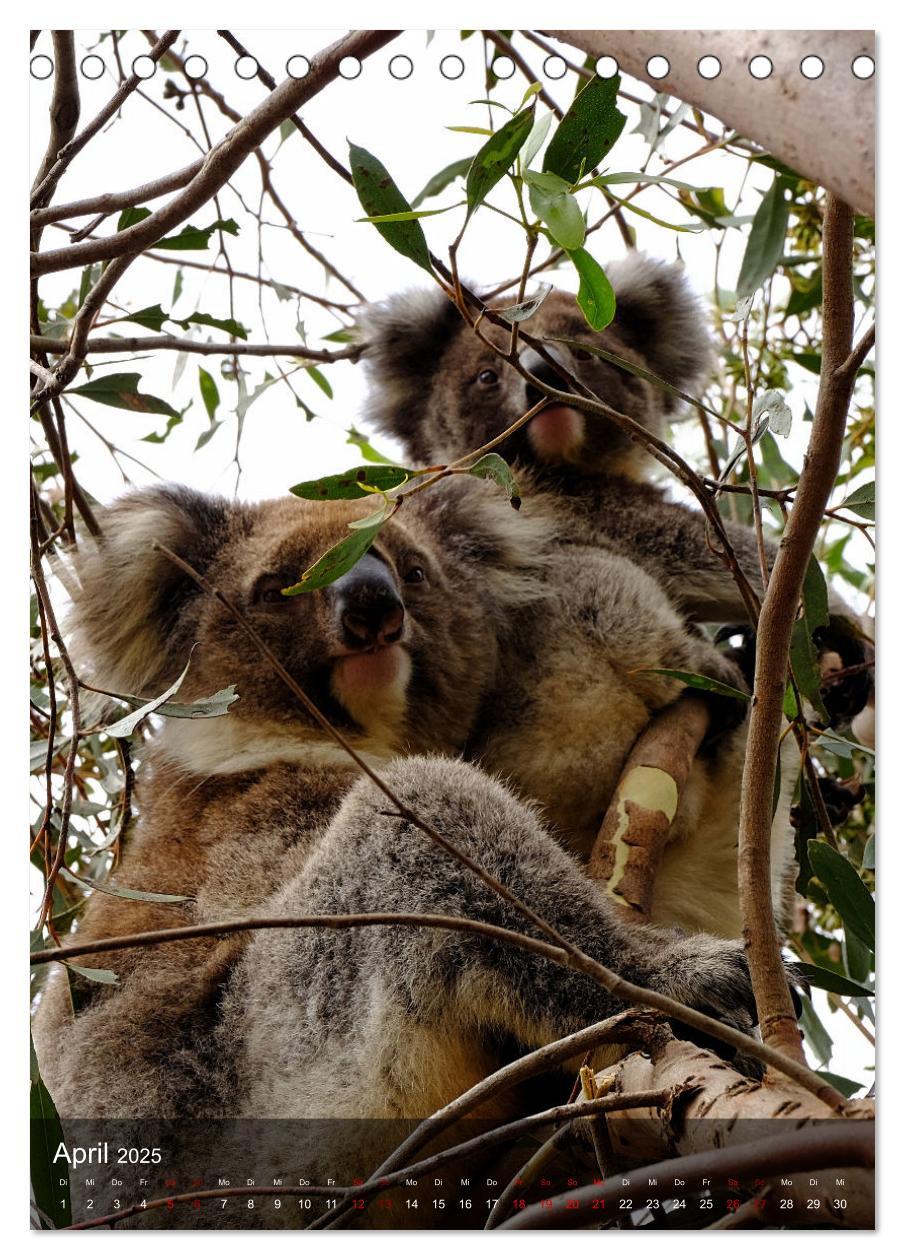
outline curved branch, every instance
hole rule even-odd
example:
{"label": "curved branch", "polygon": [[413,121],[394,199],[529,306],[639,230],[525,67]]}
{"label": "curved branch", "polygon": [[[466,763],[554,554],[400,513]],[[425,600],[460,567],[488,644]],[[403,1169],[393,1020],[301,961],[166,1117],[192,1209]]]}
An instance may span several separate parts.
{"label": "curved branch", "polygon": [[852,268],[853,215],[851,209],[829,192],[823,224],[823,344],[821,377],[811,432],[798,489],[770,576],[757,627],[754,691],[742,783],[739,846],[739,888],[743,927],[761,1030],[766,1043],[804,1062],[800,1035],[784,973],[773,917],[770,874],[770,835],[772,824],[774,775],[781,732],[791,636],[806,571],[838,471],[855,371],[839,372],[852,361],[853,307]]}
{"label": "curved branch", "polygon": [[87,241],[68,247],[32,255],[32,273],[41,275],[140,252],[153,244],[211,199],[236,171],[248,155],[282,122],[337,78],[341,60],[351,56],[362,60],[393,40],[399,32],[392,30],[352,32],[324,50],[313,59],[309,73],[302,79],[288,78],[258,106],[247,114],[206,156],[198,172],[178,195],[165,206],[140,222],[99,241]]}

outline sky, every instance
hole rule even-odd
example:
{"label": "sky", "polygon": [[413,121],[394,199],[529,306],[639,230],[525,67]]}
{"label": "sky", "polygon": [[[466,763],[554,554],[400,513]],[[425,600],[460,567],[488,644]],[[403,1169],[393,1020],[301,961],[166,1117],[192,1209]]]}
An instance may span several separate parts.
{"label": "sky", "polygon": [[[70,419],[70,436],[82,485],[104,502],[123,490],[123,476],[96,430],[125,453],[118,456],[129,478],[138,485],[160,478],[253,500],[283,494],[292,483],[345,468],[356,462],[356,451],[345,442],[350,424],[370,433],[361,370],[345,363],[326,368],[332,399],[301,371],[291,381],[317,417],[309,422],[283,383],[264,391],[247,413],[236,473],[236,421],[227,417],[236,386],[221,376],[215,356],[185,362],[171,352],[136,362],[114,355],[94,359],[96,377],[105,370],[141,372],[141,390],[190,409],[164,445],[141,440],[150,432],[163,432],[166,418],[112,409],[79,399],[86,424]],[[484,138],[448,128],[487,125],[487,106],[468,103],[485,97],[482,44],[476,36],[462,42],[458,32],[412,30],[365,62],[358,77],[332,86],[302,110],[304,120],[330,152],[346,163],[349,139],[381,158],[410,200],[440,168],[475,151]],[[369,300],[429,283],[425,274],[379,239],[373,225],[354,222],[363,213],[352,190],[323,164],[298,134],[292,133],[281,144],[272,137],[263,150],[273,161],[273,183],[302,231]],[[182,129],[199,134],[199,121],[192,101],[180,112],[163,100],[167,115],[133,95],[122,119],[99,135],[73,163],[57,188],[56,202],[136,185],[196,159],[199,151]],[[239,237],[226,237],[231,263],[237,269],[256,274],[262,245],[265,277],[348,302],[355,300],[339,282],[324,283],[323,269],[287,232],[277,211],[265,201],[262,243],[243,204],[257,208],[261,185],[256,164],[246,162],[216,208],[207,206],[190,220],[202,228],[221,215],[243,225]],[[222,317],[229,312],[228,285],[223,277],[185,268],[181,297],[173,303],[177,266],[142,259],[131,268],[111,300],[133,310],[158,303],[181,319],[198,310]],[[310,344],[341,326],[338,317],[309,302],[281,301],[276,293],[238,279],[233,313],[256,341],[296,342],[300,318]],[[482,210],[467,233],[459,256],[462,275],[491,285],[518,274],[522,260],[521,238],[513,225]],[[739,213],[752,214],[772,174],[721,153],[711,153],[684,165],[676,176],[698,186],[723,186],[730,207],[745,179]],[[239,77],[233,52],[212,30],[184,31],[187,51],[207,59],[210,80],[242,114],[267,94],[261,82]],[[704,294],[714,288],[714,252],[710,234],[674,233],[631,215],[641,249],[674,258],[677,242],[693,283]],[[345,31],[234,30],[279,82],[291,54],[311,55]],[[833,1069],[862,1081],[873,1054],[840,1014],[825,1021],[838,1046]],[[95,83],[81,78],[83,120],[105,104],[114,86],[111,45],[85,33],[79,35],[80,53],[102,58],[106,69]],[[649,155],[646,140],[632,131],[639,119],[638,106],[630,103],[625,131],[608,165],[612,170],[637,171]],[[808,434],[800,419],[806,401],[813,407],[817,378],[800,374],[788,399],[797,421],[783,453],[796,465]],[[202,450],[193,449],[207,423],[198,385],[198,363],[217,381],[225,422]],[[31,170],[36,169],[45,145],[50,82],[30,82]],[[433,250],[443,256],[461,221],[462,209],[421,221]],[[744,248],[744,233],[730,230],[721,251],[719,278],[722,288],[733,289]],[[651,189],[640,204],[669,221],[689,226],[692,221],[667,195]],[[602,263],[625,252],[621,237],[612,222],[591,240],[591,250]],[[40,282],[45,303],[61,302],[78,284],[78,273],[57,273]],[[700,146],[700,139],[679,126],[665,146],[672,160]],[[527,84],[518,71],[493,96],[517,109]],[[233,125],[206,100],[202,111],[213,143]],[[273,360],[246,359],[248,392],[275,370]],[[120,49],[126,66],[149,46],[139,32],[128,32]],[[574,91],[572,77],[542,81],[563,107]],[[445,79],[438,68],[443,57],[461,57],[465,70],[458,80]],[[411,59],[411,77],[396,79],[388,68],[391,57]],[[537,71],[545,55],[521,38],[517,45]],[[161,80],[182,78],[159,70],[147,90],[161,104]],[[65,246],[67,233],[48,227],[43,247]],[[445,206],[460,200],[459,190],[450,188],[426,205]],[[145,329],[118,322],[102,332],[141,336]],[[643,99],[651,98],[650,88],[627,79],[622,86]],[[192,262],[211,263],[216,250],[178,255]],[[555,284],[572,288],[572,275],[564,269],[547,277]],[[582,197],[595,216],[603,211],[599,193]],[[391,458],[398,453],[390,440],[374,436],[377,446]],[[97,229],[102,235],[114,230],[112,218]],[[46,32],[33,51],[48,51]],[[509,115],[493,110],[496,127]],[[211,329],[212,341],[227,335]],[[655,157],[649,170],[663,169]]]}

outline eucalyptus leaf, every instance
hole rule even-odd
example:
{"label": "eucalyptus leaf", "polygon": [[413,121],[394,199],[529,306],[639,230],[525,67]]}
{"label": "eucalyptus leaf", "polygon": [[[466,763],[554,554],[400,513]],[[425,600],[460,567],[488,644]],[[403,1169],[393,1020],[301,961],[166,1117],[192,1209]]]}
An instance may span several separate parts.
{"label": "eucalyptus leaf", "polygon": [[817,1074],[846,1098],[851,1098],[860,1090],[864,1089],[864,1085],[839,1074],[820,1069]]}
{"label": "eucalyptus leaf", "polygon": [[119,985],[119,976],[111,970],[84,967],[65,960],[64,966],[70,971],[92,982],[110,985]]}
{"label": "eucalyptus leaf", "polygon": [[466,194],[469,216],[475,211],[511,167],[519,151],[532,130],[535,107],[533,103],[507,121],[502,128],[492,134],[473,159],[468,171],[466,181]]}
{"label": "eucalyptus leaf", "polygon": [[164,238],[155,242],[153,248],[168,250],[203,250],[209,246],[211,236],[216,232],[223,232],[236,237],[239,233],[239,224],[233,219],[224,220],[218,219],[207,228],[198,228],[190,224],[180,229],[176,235]]}
{"label": "eucalyptus leaf", "polygon": [[376,492],[381,493],[401,486],[419,471],[401,466],[386,464],[373,464],[366,467],[358,466],[343,473],[328,476],[314,480],[300,483],[290,488],[290,492],[300,498],[318,500],[358,499],[370,496]]}
{"label": "eucalyptus leaf", "polygon": [[721,681],[696,673],[664,668],[653,668],[632,671],[643,674],[656,674],[674,678],[684,683],[689,687],[710,692],[741,701],[748,705],[751,699],[750,695]]}
{"label": "eucalyptus leaf", "polygon": [[219,390],[213,376],[205,369],[199,366],[199,385],[202,399],[210,421],[214,423],[216,410],[220,402]]}
{"label": "eucalyptus leaf", "polygon": [[808,856],[815,875],[825,887],[832,903],[845,925],[872,951],[875,947],[875,907],[873,897],[851,863],[828,843],[812,839],[808,844]]}
{"label": "eucalyptus leaf", "polygon": [[362,457],[371,462],[381,464],[392,464],[391,460],[381,454],[371,443],[369,438],[352,426],[347,431],[347,443],[356,446],[360,450]]}
{"label": "eucalyptus leaf", "polygon": [[614,291],[602,267],[584,248],[567,251],[579,275],[579,288],[575,299],[589,326],[596,331],[600,331],[612,322],[616,311],[616,299]]}
{"label": "eucalyptus leaf", "polygon": [[620,82],[618,74],[607,80],[595,75],[576,96],[550,140],[544,157],[543,170],[559,175],[571,185],[577,182],[585,172],[594,168],[611,149],[624,129],[626,118],[619,110],[616,103]]}
{"label": "eucalyptus leaf", "polygon": [[184,681],[190,667],[190,659],[185,668],[175,682],[158,697],[147,702],[124,717],[107,726],[102,733],[112,738],[126,738],[132,735],[133,731],[140,721],[158,709],[175,694]]}
{"label": "eucalyptus leaf", "polygon": [[190,895],[167,894],[136,890],[108,882],[96,881],[81,873],[77,874],[69,869],[64,869],[65,877],[78,885],[96,892],[128,900],[168,904],[177,904],[192,900]]}
{"label": "eucalyptus leaf", "polygon": [[[392,215],[412,209],[382,163],[370,152],[349,142],[349,159],[355,190],[367,215]],[[429,272],[432,270],[427,242],[420,224],[415,221],[375,223],[376,229],[392,248]]]}
{"label": "eucalyptus leaf", "polygon": [[103,377],[95,377],[85,384],[65,391],[111,407],[146,413],[160,414],[179,418],[179,412],[168,403],[153,396],[139,392],[138,385],[141,378],[139,373],[117,373]]}
{"label": "eucalyptus leaf", "polygon": [[874,997],[873,990],[848,977],[827,969],[811,964],[798,962],[796,968],[811,986],[841,996],[859,996]]}
{"label": "eucalyptus leaf", "polygon": [[840,507],[854,512],[865,519],[873,521],[875,517],[875,508],[876,484],[874,480],[861,486],[845,499]]}
{"label": "eucalyptus leaf", "polygon": [[397,505],[388,502],[380,512],[350,525],[350,533],[326,552],[307,570],[303,573],[298,583],[283,590],[285,596],[295,596],[328,586],[351,569],[365,555]]}
{"label": "eucalyptus leaf", "polygon": [[467,469],[468,474],[476,477],[494,480],[503,488],[513,508],[517,510],[521,507],[521,500],[519,487],[508,464],[495,452],[489,452],[480,458]]}
{"label": "eucalyptus leaf", "polygon": [[499,316],[511,324],[524,321],[532,317],[540,307],[553,289],[552,284],[542,284],[532,297],[514,305],[495,311]]}
{"label": "eucalyptus leaf", "polygon": [[412,201],[412,208],[416,209],[423,201],[440,193],[456,179],[467,174],[472,162],[472,156],[455,160],[429,179],[422,190]]}
{"label": "eucalyptus leaf", "polygon": [[753,220],[736,287],[738,299],[743,299],[754,293],[758,288],[775,270],[783,255],[789,216],[789,204],[785,198],[785,187],[781,178],[777,177],[764,195]]}

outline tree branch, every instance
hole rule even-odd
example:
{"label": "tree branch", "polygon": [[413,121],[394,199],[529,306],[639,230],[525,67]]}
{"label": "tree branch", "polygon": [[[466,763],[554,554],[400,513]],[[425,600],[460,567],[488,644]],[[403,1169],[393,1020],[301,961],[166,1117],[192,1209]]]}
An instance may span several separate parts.
{"label": "tree branch", "polygon": [[[120,86],[107,103],[84,129],[58,150],[55,162],[33,192],[31,202],[33,208],[42,206],[53,193],[61,177],[74,158],[98,132],[142,81],[134,72]],[[177,38],[180,31],[173,30],[167,32],[154,46],[148,55],[156,64]]]}
{"label": "tree branch", "polygon": [[40,275],[140,252],[153,244],[211,199],[236,171],[248,155],[282,122],[338,77],[340,61],[349,56],[364,59],[394,39],[399,32],[390,30],[352,32],[318,54],[313,60],[308,74],[302,79],[288,78],[258,106],[249,113],[206,156],[198,172],[177,196],[166,205],[142,221],[99,241],[87,241],[65,248],[32,255],[32,274]]}
{"label": "tree branch", "polygon": [[810,438],[798,490],[770,577],[757,628],[754,695],[742,782],[738,880],[744,933],[761,1029],[765,1043],[804,1061],[801,1038],[787,985],[774,924],[770,875],[770,834],[772,825],[774,776],[782,724],[790,644],[804,578],[839,467],[854,373],[839,371],[850,363],[853,322],[852,256],[853,218],[850,208],[828,192],[823,229],[823,344],[821,377]]}
{"label": "tree branch", "polygon": [[[84,354],[99,354],[122,353],[139,354],[150,351],[169,350],[205,355],[243,355],[263,357],[286,356],[317,362],[330,363],[347,360],[356,361],[364,349],[359,343],[337,351],[311,349],[303,344],[273,344],[236,341],[220,343],[206,342],[166,335],[142,337],[91,337],[85,345]],[[53,354],[61,354],[69,351],[70,343],[65,339],[35,336],[30,339],[31,349]]]}

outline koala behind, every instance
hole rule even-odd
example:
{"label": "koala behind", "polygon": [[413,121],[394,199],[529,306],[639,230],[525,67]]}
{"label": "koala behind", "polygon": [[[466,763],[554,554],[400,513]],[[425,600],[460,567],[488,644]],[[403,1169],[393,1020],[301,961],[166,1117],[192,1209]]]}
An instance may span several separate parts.
{"label": "koala behind", "polygon": [[[532,491],[550,488],[560,500],[561,534],[565,541],[589,543],[626,556],[654,577],[682,615],[699,622],[747,622],[749,614],[732,574],[708,542],[703,513],[671,500],[653,478],[656,460],[612,421],[558,404],[547,407],[497,449],[518,471],[529,507]],[[541,392],[483,343],[440,291],[403,292],[365,309],[360,322],[371,389],[367,413],[381,431],[399,438],[411,460],[427,463],[458,460],[497,436],[542,398]],[[618,301],[614,321],[600,333],[589,330],[571,294],[554,290],[521,328],[536,337],[563,337],[592,345],[645,368],[687,394],[697,395],[712,367],[713,353],[706,315],[679,267],[635,253],[606,267]],[[656,386],[581,349],[548,342],[546,350],[603,401],[663,438],[668,421],[679,416],[685,404]],[[844,666],[864,660],[864,640],[847,625],[859,618],[831,591],[831,627],[823,633],[823,645],[839,653]],[[723,523],[742,571],[757,592],[762,582],[754,530],[728,521]],[[834,687],[827,698],[842,718],[855,716],[868,701],[870,680],[857,673]],[[530,347],[522,352],[521,363],[540,380],[560,389],[568,388],[554,370]],[[484,322],[483,331],[499,348],[508,350],[508,332]],[[776,545],[767,541],[768,564],[775,559]]]}

